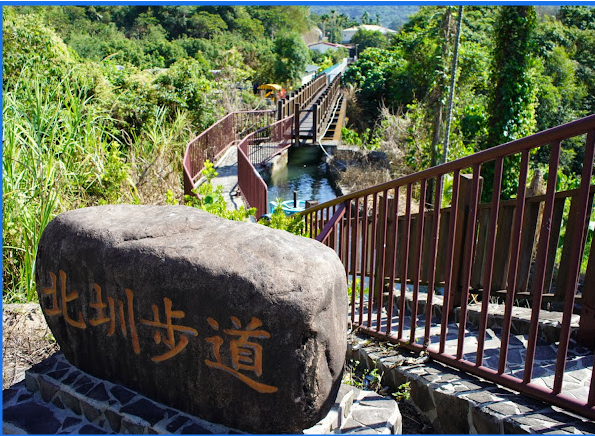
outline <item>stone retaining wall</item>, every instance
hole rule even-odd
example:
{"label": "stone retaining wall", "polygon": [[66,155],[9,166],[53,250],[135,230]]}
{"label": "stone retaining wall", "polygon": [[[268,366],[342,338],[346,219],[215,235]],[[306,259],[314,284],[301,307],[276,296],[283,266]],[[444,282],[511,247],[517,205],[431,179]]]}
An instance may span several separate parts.
{"label": "stone retaining wall", "polygon": [[[116,433],[139,434],[241,434],[241,431],[207,421],[160,404],[122,386],[92,377],[70,364],[61,353],[57,353],[27,371],[25,380],[3,391],[3,434],[112,434]],[[346,434],[355,433],[400,434],[402,427],[401,415],[396,402],[369,391],[363,391],[347,385],[342,385],[330,412],[314,426],[304,431],[305,434]]]}
{"label": "stone retaining wall", "polygon": [[518,434],[540,433],[547,434],[595,434],[595,423],[586,419],[541,402],[428,359],[428,356],[421,356],[371,341],[370,339],[352,334],[348,339],[347,359],[356,360],[369,369],[378,368],[383,375],[382,384],[390,387],[394,390],[406,382],[410,382],[410,400],[414,405],[439,433]]}

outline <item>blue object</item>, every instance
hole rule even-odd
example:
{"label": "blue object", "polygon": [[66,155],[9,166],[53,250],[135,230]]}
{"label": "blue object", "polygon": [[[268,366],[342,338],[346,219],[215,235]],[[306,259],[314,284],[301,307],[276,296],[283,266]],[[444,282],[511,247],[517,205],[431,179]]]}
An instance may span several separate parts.
{"label": "blue object", "polygon": [[[305,210],[305,200],[301,200],[297,201],[297,207],[294,207],[294,200],[289,200],[281,202],[281,206],[285,214],[289,216],[302,211]],[[270,207],[271,215],[275,209],[279,204],[277,201],[270,201]]]}

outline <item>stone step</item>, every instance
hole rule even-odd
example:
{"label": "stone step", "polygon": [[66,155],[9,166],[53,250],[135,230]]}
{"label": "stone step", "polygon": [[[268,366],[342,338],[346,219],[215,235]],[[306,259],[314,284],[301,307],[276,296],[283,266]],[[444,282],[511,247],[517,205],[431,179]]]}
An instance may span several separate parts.
{"label": "stone step", "polygon": [[388,386],[395,392],[406,383],[409,383],[410,397],[407,402],[412,404],[437,433],[458,434],[595,434],[595,422],[519,393],[514,392],[474,376],[446,366],[438,362],[397,347],[388,347],[384,344],[373,341],[362,335],[352,333],[348,338],[347,358],[357,361],[363,369],[377,369],[382,376],[382,386]]}
{"label": "stone step", "polygon": [[[25,380],[3,391],[3,434],[77,434],[81,433],[106,434],[124,433],[139,434],[242,434],[245,433],[222,425],[212,423],[160,404],[122,386],[92,377],[70,364],[61,353],[57,353],[26,372]],[[340,388],[337,398],[327,416],[310,429],[304,430],[304,434],[345,434],[371,431],[375,433],[394,434],[401,432],[401,416],[396,402],[369,391],[365,391],[343,384]]]}
{"label": "stone step", "polygon": [[[559,341],[562,322],[563,312],[551,311],[541,309],[539,318],[538,336],[550,344]],[[533,309],[526,307],[514,306],[512,312],[512,318],[511,333],[516,334],[528,334]],[[504,320],[505,304],[490,303],[488,310],[488,321],[487,326],[492,329],[501,328]],[[477,328],[480,323],[482,306],[481,302],[473,302],[468,305],[467,323]],[[434,294],[433,300],[432,315],[438,319],[442,317],[443,296]],[[420,317],[425,316],[427,295],[424,287],[420,287],[417,312]],[[413,292],[408,289],[405,293],[407,315],[413,306]],[[393,313],[397,314],[400,303],[401,293],[399,289],[394,290],[394,309]],[[580,315],[574,314],[571,317],[571,332],[575,332],[579,325]],[[459,320],[460,307],[456,307],[453,311],[453,318]],[[384,292],[384,301],[388,301],[388,293]]]}

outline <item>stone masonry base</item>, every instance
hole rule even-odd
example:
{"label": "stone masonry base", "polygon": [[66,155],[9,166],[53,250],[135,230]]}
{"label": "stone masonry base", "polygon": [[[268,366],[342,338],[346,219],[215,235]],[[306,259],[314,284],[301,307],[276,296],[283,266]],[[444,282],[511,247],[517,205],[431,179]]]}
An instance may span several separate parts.
{"label": "stone masonry base", "polygon": [[348,347],[347,358],[358,362],[370,370],[377,367],[382,376],[382,385],[390,387],[394,390],[405,383],[410,382],[410,401],[438,433],[481,434],[595,434],[595,423],[591,421],[542,402],[448,367],[439,363],[406,351],[375,342],[363,336],[352,334],[348,338]]}
{"label": "stone masonry base", "polygon": [[[242,432],[217,424],[211,423],[155,402],[124,387],[90,376],[70,364],[61,353],[57,353],[26,372],[25,380],[3,391],[3,434],[112,434],[116,433],[147,434],[238,434]],[[364,391],[342,384],[335,404],[327,416],[312,428],[304,431],[305,434],[347,434],[351,433],[400,434],[402,426],[400,413],[396,402],[369,391]]]}

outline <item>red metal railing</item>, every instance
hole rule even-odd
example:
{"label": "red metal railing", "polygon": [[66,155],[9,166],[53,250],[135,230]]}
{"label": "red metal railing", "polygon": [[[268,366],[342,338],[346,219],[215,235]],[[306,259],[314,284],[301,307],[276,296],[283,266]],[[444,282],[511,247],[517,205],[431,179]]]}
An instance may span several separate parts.
{"label": "red metal railing", "polygon": [[214,161],[230,145],[255,130],[271,124],[275,118],[275,111],[249,111],[245,112],[232,112],[205,130],[187,145],[183,161],[184,195],[192,195],[192,191],[200,178],[204,163],[207,159]]}
{"label": "red metal railing", "polygon": [[289,116],[271,125],[252,133],[244,138],[238,145],[238,186],[243,197],[249,207],[256,207],[258,218],[268,212],[268,188],[255,167],[262,164],[291,146],[293,139],[293,116]]}
{"label": "red metal railing", "polygon": [[[207,159],[214,161],[232,144],[254,131],[271,125],[276,119],[281,120],[293,115],[296,102],[300,108],[308,104],[327,84],[327,76],[323,74],[316,77],[292,93],[290,98],[280,100],[276,111],[251,111],[230,113],[205,130],[198,136],[188,143],[183,160],[183,168],[184,190],[185,195],[192,195],[192,191],[200,178],[204,163]],[[270,152],[265,149],[252,144],[253,150],[258,150],[258,154],[265,156]],[[264,159],[258,160],[259,156],[252,156],[253,163],[261,163]]]}
{"label": "red metal railing", "polygon": [[[426,350],[434,359],[595,420],[595,377],[591,377],[591,387],[587,399],[564,393],[564,378],[571,331],[571,323],[584,254],[588,220],[592,213],[593,191],[592,183],[595,146],[595,114],[586,118],[339,198],[306,210],[303,214],[307,235],[335,249],[343,262],[351,282],[351,321],[359,330],[418,351]],[[543,302],[546,298],[564,300],[555,372],[551,386],[538,383],[533,373]],[[571,138],[584,141],[584,157],[579,189],[556,193],[561,146]],[[579,336],[589,341],[591,350],[595,340],[595,243],[592,242],[581,291],[582,303]],[[513,315],[519,308],[513,306],[520,297],[531,301],[529,330],[526,339],[524,366],[518,371],[509,370],[515,365],[508,359]],[[546,194],[526,198],[531,159],[536,148],[549,152]],[[490,295],[505,299],[501,330],[493,329],[489,345],[497,344],[497,359],[486,356],[486,334],[490,318]],[[470,294],[480,294],[481,302],[472,306],[479,312],[478,329],[467,330]],[[483,181],[482,173],[493,176],[491,204],[479,205]],[[504,177],[518,181],[515,199],[503,201],[501,194]],[[426,207],[423,200],[431,186],[435,207]],[[553,290],[551,284],[557,250],[560,260]],[[510,162],[517,160],[518,171],[510,172]],[[564,236],[561,257],[559,252],[561,232]],[[443,297],[435,295],[442,285]],[[566,202],[570,203],[568,213],[564,212]]]}

